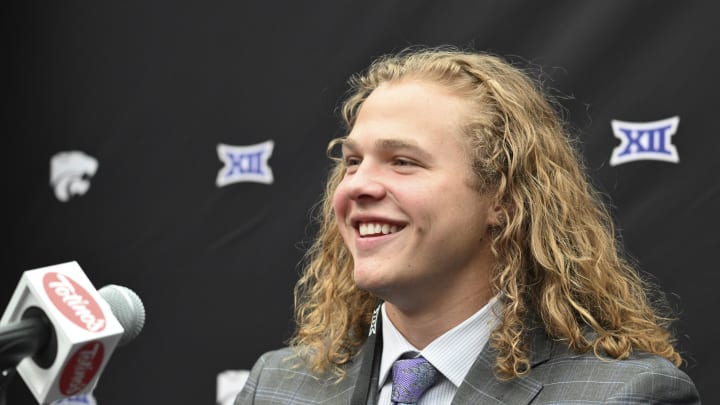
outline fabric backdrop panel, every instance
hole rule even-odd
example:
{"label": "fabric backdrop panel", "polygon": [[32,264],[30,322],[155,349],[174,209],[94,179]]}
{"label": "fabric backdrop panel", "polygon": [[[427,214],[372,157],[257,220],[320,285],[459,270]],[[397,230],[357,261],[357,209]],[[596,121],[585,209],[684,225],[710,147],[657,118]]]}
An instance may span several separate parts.
{"label": "fabric backdrop panel", "polygon": [[[705,403],[720,403],[715,366],[720,360],[713,344],[720,336],[714,310],[719,307],[715,253],[720,249],[719,129],[716,95],[720,93],[717,6],[714,2],[686,1],[338,1],[302,2],[81,1],[45,2],[10,0],[2,16],[5,63],[3,126],[6,243],[0,275],[0,300],[8,301],[23,271],[76,259],[97,288],[116,283],[135,290],[147,306],[147,326],[136,340],[116,350],[94,393],[99,405],[214,403],[217,375],[225,370],[250,368],[262,352],[283,346],[292,333],[292,293],[304,252],[315,231],[311,211],[320,197],[330,161],[324,152],[328,141],[343,134],[337,109],[349,77],[378,56],[416,44],[470,47],[504,56],[528,68],[558,98],[595,185],[607,196],[620,238],[640,269],[666,292],[677,315],[676,332],[686,363],[683,367],[696,382]],[[650,123],[678,117],[671,139],[679,161],[638,160],[612,165],[613,150],[621,144],[610,122]],[[20,378],[11,384],[10,404],[34,404]],[[68,161],[58,161],[52,180],[51,158],[63,152],[72,152]],[[220,144],[238,148],[223,161],[217,152]],[[219,172],[231,180],[244,180],[217,185]]]}

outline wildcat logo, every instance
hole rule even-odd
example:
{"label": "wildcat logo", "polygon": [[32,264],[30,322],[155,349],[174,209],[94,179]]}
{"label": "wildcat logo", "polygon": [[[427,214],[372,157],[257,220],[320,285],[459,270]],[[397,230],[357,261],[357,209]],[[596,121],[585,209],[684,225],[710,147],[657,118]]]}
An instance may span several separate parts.
{"label": "wildcat logo", "polygon": [[265,142],[257,144],[245,146],[237,146],[222,144],[218,144],[217,148],[217,152],[220,159],[225,165],[218,173],[216,183],[219,188],[229,184],[240,182],[254,182],[268,184],[273,184],[273,172],[267,163],[272,154],[274,145],[274,141],[270,140]]}
{"label": "wildcat logo", "polygon": [[84,195],[88,190],[90,186],[90,180],[95,174],[98,168],[98,161],[94,158],[80,151],[66,151],[55,154],[50,161],[50,183],[54,190],[56,198],[62,202],[68,202],[72,195]]}
{"label": "wildcat logo", "polygon": [[633,161],[642,160],[655,160],[678,163],[679,157],[676,148],[672,143],[671,138],[676,132],[679,122],[679,116],[652,122],[629,122],[614,120],[610,121],[615,136],[621,140],[621,144],[614,149],[610,161],[610,165],[614,166]]}

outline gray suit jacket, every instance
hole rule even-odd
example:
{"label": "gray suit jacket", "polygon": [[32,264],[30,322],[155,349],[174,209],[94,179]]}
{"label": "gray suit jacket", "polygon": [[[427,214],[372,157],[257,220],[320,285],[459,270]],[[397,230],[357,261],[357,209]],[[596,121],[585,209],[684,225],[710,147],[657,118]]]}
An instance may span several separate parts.
{"label": "gray suit jacket", "polygon": [[[666,359],[653,355],[639,353],[626,360],[616,361],[599,360],[593,353],[579,354],[570,351],[563,343],[551,340],[543,333],[537,333],[532,340],[531,370],[528,375],[508,381],[499,381],[493,373],[496,353],[487,345],[474,363],[454,397],[452,405],[469,404],[608,404],[700,404],[699,394],[690,378]],[[361,361],[360,357],[372,352],[371,348],[364,347],[354,361],[347,364],[345,368],[347,375],[341,382],[334,384],[332,376],[313,376],[302,367],[302,363],[296,359],[287,360],[293,352],[287,348],[264,354],[254,366],[244,388],[235,401],[235,405],[306,404],[349,404],[358,377]],[[374,404],[377,400],[377,392],[373,388],[368,402]],[[378,376],[374,376],[370,383],[376,386]]]}

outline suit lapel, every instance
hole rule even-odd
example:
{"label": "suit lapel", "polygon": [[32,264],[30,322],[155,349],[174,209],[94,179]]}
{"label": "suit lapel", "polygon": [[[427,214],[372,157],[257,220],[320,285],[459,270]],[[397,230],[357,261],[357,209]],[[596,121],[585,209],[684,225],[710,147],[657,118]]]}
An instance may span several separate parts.
{"label": "suit lapel", "polygon": [[[354,391],[357,386],[362,362],[360,357],[364,354],[361,352],[352,360],[345,365],[345,377],[337,383],[336,376],[329,374],[319,379],[308,373],[307,378],[311,380],[302,381],[303,388],[308,395],[306,401],[313,397],[314,403],[326,405],[345,404],[350,405]],[[293,402],[286,397],[282,397],[284,403]],[[322,396],[318,396],[318,392],[322,393]]]}
{"label": "suit lapel", "polygon": [[[491,403],[524,405],[532,401],[542,389],[542,383],[529,376],[514,378],[509,381],[502,381],[497,379],[494,373],[494,369],[496,357],[496,352],[488,343],[476,360],[458,390],[451,404],[456,405],[472,403],[477,404]],[[552,350],[553,343],[546,335],[542,329],[534,329],[531,333],[531,366],[533,367],[548,360]]]}

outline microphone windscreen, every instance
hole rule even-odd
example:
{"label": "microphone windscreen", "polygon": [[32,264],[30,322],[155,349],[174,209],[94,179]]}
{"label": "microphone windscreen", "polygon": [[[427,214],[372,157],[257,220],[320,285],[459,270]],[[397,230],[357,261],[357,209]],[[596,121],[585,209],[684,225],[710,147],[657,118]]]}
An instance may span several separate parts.
{"label": "microphone windscreen", "polygon": [[145,322],[145,309],[141,300],[137,294],[129,288],[117,285],[110,284],[105,286],[98,290],[99,295],[109,304],[113,313],[125,331],[117,345],[124,345],[136,338],[142,330]]}

